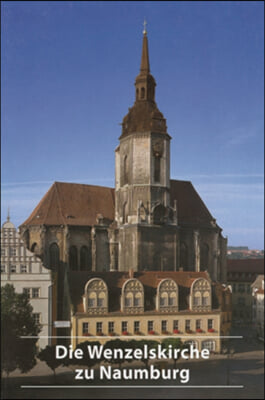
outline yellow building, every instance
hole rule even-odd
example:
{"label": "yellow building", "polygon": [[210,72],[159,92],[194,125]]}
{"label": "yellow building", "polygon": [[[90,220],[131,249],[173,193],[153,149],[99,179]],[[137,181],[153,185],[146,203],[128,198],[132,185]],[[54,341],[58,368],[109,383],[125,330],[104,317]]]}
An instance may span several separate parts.
{"label": "yellow building", "polygon": [[221,352],[221,335],[229,335],[231,316],[231,298],[229,289],[220,284],[212,283],[207,272],[186,272],[152,271],[137,273],[129,272],[91,273],[69,274],[69,303],[71,310],[71,328],[72,344],[74,349],[79,343],[88,340],[97,340],[104,343],[114,337],[119,337],[123,339],[150,339],[161,340],[171,336],[180,337],[183,342],[193,343],[198,350],[206,348],[214,352]]}

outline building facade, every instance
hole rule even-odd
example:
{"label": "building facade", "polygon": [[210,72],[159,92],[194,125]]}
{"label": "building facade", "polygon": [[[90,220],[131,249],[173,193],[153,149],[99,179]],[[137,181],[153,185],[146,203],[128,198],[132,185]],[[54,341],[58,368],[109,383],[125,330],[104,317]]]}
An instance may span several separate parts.
{"label": "building facade", "polygon": [[253,325],[255,326],[257,333],[258,338],[259,338],[264,341],[264,275],[258,275],[256,279],[251,286],[252,288],[252,317]]}
{"label": "building facade", "polygon": [[17,293],[27,293],[33,308],[33,315],[36,322],[40,323],[42,328],[39,336],[44,336],[47,338],[40,338],[37,344],[39,348],[44,348],[49,342],[48,336],[50,336],[52,332],[51,328],[52,324],[51,305],[52,286],[51,271],[44,267],[40,259],[26,248],[15,227],[8,217],[7,221],[2,225],[1,232],[1,286],[12,283]]}
{"label": "building facade", "polygon": [[69,281],[69,304],[71,308],[72,342],[73,347],[86,340],[98,340],[103,344],[112,337],[121,337],[125,339],[152,339],[160,341],[170,336],[178,337],[185,343],[192,344],[200,350],[207,348],[214,352],[220,352],[221,348],[220,336],[229,335],[231,324],[231,291],[220,284],[213,284],[206,272],[151,272],[134,273],[131,269],[128,273],[122,272],[71,274]]}
{"label": "building facade", "polygon": [[252,288],[251,286],[259,274],[264,274],[264,259],[228,259],[227,262],[227,279],[228,283],[232,288],[232,298],[233,318],[233,322],[245,324],[246,323],[251,323],[252,319]]}

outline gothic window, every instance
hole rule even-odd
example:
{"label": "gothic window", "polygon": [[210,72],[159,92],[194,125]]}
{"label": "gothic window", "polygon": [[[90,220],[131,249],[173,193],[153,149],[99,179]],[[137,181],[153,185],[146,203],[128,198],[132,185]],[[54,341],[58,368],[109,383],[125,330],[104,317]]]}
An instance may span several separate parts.
{"label": "gothic window", "polygon": [[140,99],[139,98],[139,90],[137,87],[136,92],[136,100]]}
{"label": "gothic window", "polygon": [[85,290],[84,298],[85,304],[85,308],[86,312],[95,314],[100,313],[106,313],[108,310],[108,289],[106,283],[102,279],[98,278],[93,278],[86,283]]}
{"label": "gothic window", "polygon": [[175,281],[171,279],[163,279],[159,284],[157,290],[157,310],[160,311],[166,311],[164,312],[173,311],[177,311],[178,309],[178,287]]}
{"label": "gothic window", "polygon": [[91,270],[91,254],[87,246],[82,246],[80,250],[80,269],[83,270]]}
{"label": "gothic window", "polygon": [[76,246],[71,246],[69,250],[69,265],[71,270],[78,270],[78,254]]}
{"label": "gothic window", "polygon": [[211,308],[211,286],[209,282],[205,279],[203,278],[197,278],[193,283],[191,287],[191,300],[190,305],[192,310],[195,311],[209,311]]}
{"label": "gothic window", "polygon": [[155,225],[160,225],[164,224],[165,220],[165,216],[166,210],[164,206],[160,204],[154,208],[153,215],[153,221]]}
{"label": "gothic window", "polygon": [[128,184],[128,158],[127,154],[124,158],[123,168],[124,176],[124,185],[127,184]]}
{"label": "gothic window", "polygon": [[161,173],[160,175],[161,165],[161,159],[159,155],[155,155],[154,158],[154,181],[155,183],[159,183],[160,181],[160,177]]}
{"label": "gothic window", "polygon": [[122,291],[121,305],[122,311],[133,312],[140,312],[144,311],[144,289],[142,283],[136,279],[128,279],[123,286]]}
{"label": "gothic window", "polygon": [[205,243],[203,243],[200,249],[200,267],[201,271],[208,270],[209,264],[209,246]]}
{"label": "gothic window", "polygon": [[184,270],[187,269],[188,265],[188,250],[187,246],[183,241],[180,246],[180,267],[184,269]]}
{"label": "gothic window", "polygon": [[59,248],[57,244],[56,243],[52,243],[49,248],[49,265],[51,269],[55,269],[59,267]]}
{"label": "gothic window", "polygon": [[145,89],[143,86],[141,89],[141,99],[144,99],[145,97]]}

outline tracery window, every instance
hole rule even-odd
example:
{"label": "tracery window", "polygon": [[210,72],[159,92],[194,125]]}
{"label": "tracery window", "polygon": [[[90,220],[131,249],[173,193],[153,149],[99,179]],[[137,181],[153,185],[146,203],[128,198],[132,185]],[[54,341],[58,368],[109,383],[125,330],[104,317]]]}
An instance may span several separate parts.
{"label": "tracery window", "polygon": [[102,279],[98,278],[94,278],[87,282],[85,289],[85,296],[84,294],[85,308],[86,312],[95,314],[100,313],[106,313],[108,310],[108,289],[106,283]]}
{"label": "tracery window", "polygon": [[191,294],[190,292],[191,300],[190,305],[192,310],[197,311],[206,310],[210,310],[211,308],[211,287],[210,282],[203,278],[197,278],[193,283],[191,287]]}
{"label": "tracery window", "polygon": [[157,310],[162,311],[177,311],[178,309],[178,287],[176,283],[173,279],[163,279],[159,284],[157,290]]}
{"label": "tracery window", "polygon": [[76,246],[71,246],[69,250],[69,265],[71,270],[78,270],[78,254]]}
{"label": "tracery window", "polygon": [[59,267],[59,248],[57,244],[58,243],[52,243],[49,248],[49,265],[51,269],[55,269]]}
{"label": "tracery window", "polygon": [[143,312],[144,310],[144,289],[142,283],[138,280],[133,278],[125,282],[122,289],[121,307],[123,311],[130,312]]}

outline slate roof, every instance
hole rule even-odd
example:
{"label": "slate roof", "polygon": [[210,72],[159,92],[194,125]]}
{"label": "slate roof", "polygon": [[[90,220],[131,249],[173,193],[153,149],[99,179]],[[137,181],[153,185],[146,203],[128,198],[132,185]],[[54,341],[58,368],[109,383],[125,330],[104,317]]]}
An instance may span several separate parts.
{"label": "slate roof", "polygon": [[[107,223],[114,220],[115,208],[115,191],[113,188],[83,184],[55,182],[44,196],[28,218],[22,225],[64,225],[91,226],[97,223],[97,215],[101,214]],[[187,181],[171,180],[171,187],[170,191],[171,205],[174,206],[174,200],[177,199],[178,220],[180,225],[199,224],[209,227],[213,227],[213,218],[205,205],[191,183]]]}

